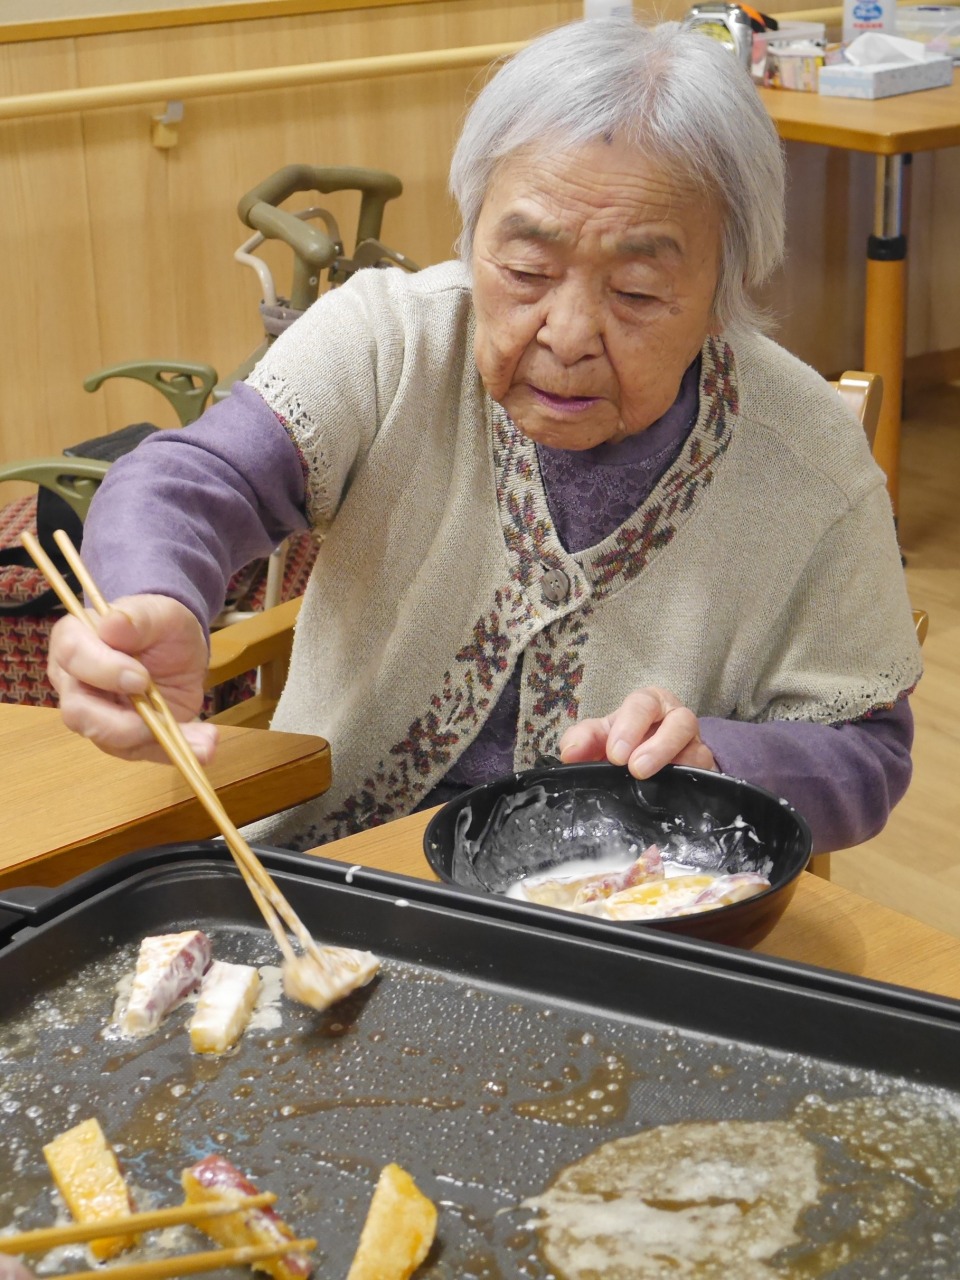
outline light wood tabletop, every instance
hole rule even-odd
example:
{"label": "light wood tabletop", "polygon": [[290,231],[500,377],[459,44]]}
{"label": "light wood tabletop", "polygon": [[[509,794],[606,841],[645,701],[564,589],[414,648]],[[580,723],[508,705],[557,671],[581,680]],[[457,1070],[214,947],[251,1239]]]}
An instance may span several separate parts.
{"label": "light wood tabletop", "polygon": [[[764,940],[753,948],[756,952],[960,1000],[960,941],[809,873],[804,873],[783,916]],[[424,879],[436,879],[422,852],[422,836],[432,811],[411,816],[317,848],[312,852],[333,860]]]}
{"label": "light wood tabletop", "polygon": [[960,78],[955,77],[950,86],[873,100],[856,100],[774,89],[759,89],[760,97],[783,139],[889,156],[960,145]]}
{"label": "light wood tabletop", "polygon": [[[0,703],[0,742],[6,825],[0,851],[0,888],[29,884],[57,885],[118,855],[154,845],[206,838],[215,833],[209,819],[172,765],[116,761],[65,728],[57,711]],[[960,940],[805,872],[783,916],[755,950],[761,953],[960,1000]],[[220,748],[208,772],[233,821],[244,824],[322,793],[330,783],[330,748],[322,738],[255,729],[222,727]],[[431,814],[414,815],[320,847],[312,852],[329,859],[427,880],[436,879],[422,852],[423,833]]]}
{"label": "light wood tabletop", "polygon": [[[123,762],[107,756],[65,727],[57,710],[0,703],[0,754],[4,809],[4,832],[0,847],[0,888],[26,884],[57,885],[115,856],[151,846],[214,836],[215,826],[172,764]],[[330,746],[320,737],[222,726],[219,750],[207,771],[230,817],[238,824],[248,823],[323,793],[331,783]]]}

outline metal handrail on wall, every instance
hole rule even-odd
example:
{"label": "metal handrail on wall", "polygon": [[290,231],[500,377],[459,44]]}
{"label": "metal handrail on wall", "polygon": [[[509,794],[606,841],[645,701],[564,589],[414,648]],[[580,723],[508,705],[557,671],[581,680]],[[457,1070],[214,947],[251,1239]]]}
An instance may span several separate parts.
{"label": "metal handrail on wall", "polygon": [[[0,99],[0,120],[20,119],[148,103],[325,84],[354,80],[451,70],[488,64],[514,54],[525,45],[524,41],[306,64],[170,78],[12,96]],[[825,22],[829,26],[839,25],[843,10],[838,6],[777,14],[779,19]]]}

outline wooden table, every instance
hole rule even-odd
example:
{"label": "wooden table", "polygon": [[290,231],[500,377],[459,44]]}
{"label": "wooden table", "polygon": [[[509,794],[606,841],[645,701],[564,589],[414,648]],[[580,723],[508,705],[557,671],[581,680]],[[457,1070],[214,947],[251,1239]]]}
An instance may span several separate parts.
{"label": "wooden table", "polygon": [[[162,843],[204,838],[214,834],[210,821],[171,766],[117,761],[65,729],[56,711],[0,703],[0,758],[3,762],[5,831],[0,851],[0,888],[29,884],[57,884],[125,852]],[[771,933],[755,948],[757,952],[960,999],[960,941],[812,875],[804,874],[786,911]],[[321,738],[253,729],[223,728],[220,750],[208,771],[233,820],[246,823],[324,792],[330,781],[330,749]],[[414,815],[314,850],[325,858],[425,879],[435,879],[422,853],[422,837],[430,813]]]}
{"label": "wooden table", "polygon": [[[757,952],[954,998],[960,1000],[960,940],[890,910],[809,873],[803,873],[791,903],[770,934],[754,948]],[[324,846],[312,852],[334,860],[425,879],[436,879],[422,854],[422,835],[431,813],[412,816]]]}
{"label": "wooden table", "polygon": [[[66,729],[56,710],[0,703],[0,758],[2,765],[4,828],[0,849],[0,889],[17,884],[57,885],[118,855],[153,845],[215,836],[214,825],[172,765],[120,761],[104,755],[95,746]],[[230,817],[238,824],[253,821],[323,793],[331,783],[330,746],[321,737],[222,726],[220,746],[208,772]]]}
{"label": "wooden table", "polygon": [[895,512],[899,496],[899,462],[906,319],[906,257],[904,164],[911,153],[960,145],[960,80],[956,76],[952,86],[870,101],[825,97],[808,93],[761,88],[763,102],[783,139],[869,153],[876,157],[875,206],[872,233],[868,236],[863,369],[883,376],[884,394],[874,453],[886,475]]}

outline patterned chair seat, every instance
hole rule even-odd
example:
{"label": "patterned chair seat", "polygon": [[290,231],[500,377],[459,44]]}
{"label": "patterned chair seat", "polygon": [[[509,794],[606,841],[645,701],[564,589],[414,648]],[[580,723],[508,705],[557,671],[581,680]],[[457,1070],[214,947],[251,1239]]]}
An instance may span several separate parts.
{"label": "patterned chair seat", "polygon": [[[57,612],[41,616],[28,614],[0,617],[0,701],[50,707],[57,707],[57,696],[45,673],[50,630],[64,610],[58,608]],[[288,541],[280,599],[284,601],[303,594],[318,547],[311,533],[293,534]],[[258,612],[263,606],[267,582],[267,561],[258,559],[238,572],[228,586],[227,607],[236,611]],[[35,599],[47,586],[38,569],[0,566],[0,599],[6,603],[19,603]],[[36,497],[32,496],[17,500],[0,510],[0,547],[16,546],[23,530],[36,528]],[[254,693],[255,673],[249,673],[207,695],[203,712],[209,714],[239,702]]]}

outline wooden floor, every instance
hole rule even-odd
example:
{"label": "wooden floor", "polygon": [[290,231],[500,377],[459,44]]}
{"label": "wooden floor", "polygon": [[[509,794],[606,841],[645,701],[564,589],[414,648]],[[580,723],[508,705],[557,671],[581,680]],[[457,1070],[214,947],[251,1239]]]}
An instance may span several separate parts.
{"label": "wooden floor", "polygon": [[924,647],[924,675],[912,700],[916,723],[913,784],[880,836],[855,849],[832,855],[831,879],[843,886],[960,937],[960,384],[914,392],[907,397],[903,441],[899,536],[907,561],[906,575],[912,603],[930,614],[930,628]]}

